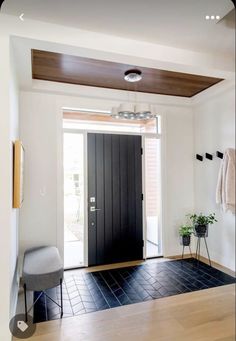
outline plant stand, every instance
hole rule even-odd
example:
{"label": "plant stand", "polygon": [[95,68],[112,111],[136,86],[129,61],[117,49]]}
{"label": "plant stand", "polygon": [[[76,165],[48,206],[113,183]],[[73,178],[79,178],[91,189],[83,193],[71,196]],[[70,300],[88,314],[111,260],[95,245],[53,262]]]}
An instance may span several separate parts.
{"label": "plant stand", "polygon": [[[184,258],[184,254],[185,246],[187,245],[183,245],[182,256],[182,261]],[[192,254],[191,250],[190,245],[188,245],[190,252],[191,257],[192,259]]]}
{"label": "plant stand", "polygon": [[198,265],[199,263],[200,257],[201,243],[201,239],[204,238],[205,245],[207,252],[209,263],[210,266],[212,266],[211,263],[209,252],[207,244],[206,237],[204,236],[198,236],[197,239],[196,255],[196,257],[197,261],[198,259]]}

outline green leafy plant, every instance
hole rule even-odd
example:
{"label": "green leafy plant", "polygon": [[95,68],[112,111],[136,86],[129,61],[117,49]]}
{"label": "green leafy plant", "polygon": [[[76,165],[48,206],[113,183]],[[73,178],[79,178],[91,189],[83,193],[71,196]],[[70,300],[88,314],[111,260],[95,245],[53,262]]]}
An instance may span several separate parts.
{"label": "green leafy plant", "polygon": [[212,213],[206,216],[201,213],[198,215],[196,214],[188,215],[190,220],[191,220],[193,225],[210,225],[217,221],[215,217],[215,213]]}
{"label": "green leafy plant", "polygon": [[179,235],[183,237],[186,236],[190,236],[193,232],[192,226],[188,225],[181,225],[179,229]]}

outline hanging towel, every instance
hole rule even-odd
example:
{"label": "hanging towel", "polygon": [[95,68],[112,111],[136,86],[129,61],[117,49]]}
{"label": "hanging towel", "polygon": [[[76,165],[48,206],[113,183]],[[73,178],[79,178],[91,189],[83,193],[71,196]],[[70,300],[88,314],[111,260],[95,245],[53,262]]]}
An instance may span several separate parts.
{"label": "hanging towel", "polygon": [[220,167],[217,186],[216,195],[216,203],[221,204],[222,206],[224,211],[229,211],[235,214],[235,149],[231,148],[229,148],[225,150],[224,156]]}

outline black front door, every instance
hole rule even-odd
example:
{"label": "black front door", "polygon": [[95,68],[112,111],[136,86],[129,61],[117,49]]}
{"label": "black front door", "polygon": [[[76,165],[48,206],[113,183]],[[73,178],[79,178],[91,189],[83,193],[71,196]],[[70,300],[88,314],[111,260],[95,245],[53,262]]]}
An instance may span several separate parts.
{"label": "black front door", "polygon": [[89,133],[88,136],[88,265],[106,264],[132,260],[138,260],[143,258],[143,239],[142,216],[142,175],[141,136]]}

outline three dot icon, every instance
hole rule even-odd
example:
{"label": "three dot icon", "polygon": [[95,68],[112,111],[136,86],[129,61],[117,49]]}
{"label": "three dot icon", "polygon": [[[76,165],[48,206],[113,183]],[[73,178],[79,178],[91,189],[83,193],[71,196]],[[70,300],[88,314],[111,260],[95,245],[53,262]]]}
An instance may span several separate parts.
{"label": "three dot icon", "polygon": [[220,18],[220,16],[218,15],[214,16],[216,15],[206,15],[205,18],[207,20],[219,20]]}

